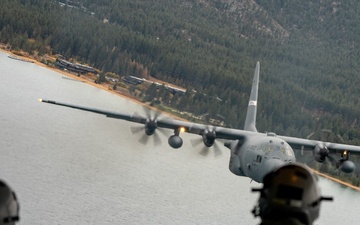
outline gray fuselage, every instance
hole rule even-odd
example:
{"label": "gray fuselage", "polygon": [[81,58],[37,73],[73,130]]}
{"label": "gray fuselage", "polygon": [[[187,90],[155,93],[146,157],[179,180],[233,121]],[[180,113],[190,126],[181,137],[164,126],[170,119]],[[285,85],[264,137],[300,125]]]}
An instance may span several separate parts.
{"label": "gray fuselage", "polygon": [[292,149],[288,143],[274,135],[266,135],[257,133],[253,135],[247,138],[242,143],[238,142],[231,146],[231,155],[229,167],[230,171],[237,175],[242,176],[246,176],[257,182],[261,183],[264,176],[275,169],[284,164],[291,163],[296,161],[293,149]]}

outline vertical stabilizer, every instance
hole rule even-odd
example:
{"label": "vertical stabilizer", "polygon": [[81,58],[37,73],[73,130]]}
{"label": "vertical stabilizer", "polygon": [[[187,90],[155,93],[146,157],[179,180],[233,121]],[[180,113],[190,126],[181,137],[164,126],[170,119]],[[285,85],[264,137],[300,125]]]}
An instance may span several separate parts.
{"label": "vertical stabilizer", "polygon": [[257,102],[258,96],[259,73],[260,71],[260,64],[261,63],[257,62],[254,75],[250,97],[249,101],[248,106],[245,123],[244,130],[253,131],[253,132],[257,132],[256,125]]}

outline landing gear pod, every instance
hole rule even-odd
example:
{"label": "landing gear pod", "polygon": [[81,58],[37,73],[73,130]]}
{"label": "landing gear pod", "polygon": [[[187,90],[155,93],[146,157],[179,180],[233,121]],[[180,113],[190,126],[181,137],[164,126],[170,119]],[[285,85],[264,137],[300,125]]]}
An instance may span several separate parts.
{"label": "landing gear pod", "polygon": [[169,137],[168,142],[171,147],[176,149],[181,147],[183,144],[183,140],[177,135],[173,135]]}

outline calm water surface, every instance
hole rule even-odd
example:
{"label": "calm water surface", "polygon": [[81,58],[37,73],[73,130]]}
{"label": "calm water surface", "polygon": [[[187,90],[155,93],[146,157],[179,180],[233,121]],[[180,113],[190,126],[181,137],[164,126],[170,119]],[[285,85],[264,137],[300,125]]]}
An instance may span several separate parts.
{"label": "calm water surface", "polygon": [[[63,75],[37,65],[9,59],[6,53],[0,52],[0,133],[0,177],[10,184],[19,197],[21,208],[21,224],[186,224],[258,224],[259,221],[253,218],[250,212],[258,197],[250,192],[251,188],[262,186],[246,178],[238,177],[228,171],[229,152],[223,147],[223,157],[215,158],[211,155],[203,157],[197,153],[201,150],[192,148],[189,140],[195,137],[184,133],[184,146],[178,150],[170,149],[164,136],[162,146],[154,146],[151,139],[146,147],[137,141],[141,137],[130,133],[131,123],[107,118],[103,116],[36,102],[38,98],[51,99],[129,113],[143,111],[139,105],[86,84],[61,78]],[[324,195],[335,196],[335,202],[322,204],[321,217],[315,224],[359,224],[360,193],[325,179],[321,179],[321,187]]]}

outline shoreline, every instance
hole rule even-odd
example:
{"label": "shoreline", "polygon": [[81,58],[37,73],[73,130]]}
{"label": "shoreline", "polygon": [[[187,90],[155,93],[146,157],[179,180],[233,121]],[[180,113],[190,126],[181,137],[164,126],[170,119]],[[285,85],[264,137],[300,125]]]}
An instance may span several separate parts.
{"label": "shoreline", "polygon": [[35,64],[59,73],[68,77],[74,80],[80,81],[98,88],[102,89],[111,93],[127,99],[140,104],[143,105],[147,105],[133,98],[127,97],[129,96],[119,94],[119,93],[112,90],[109,90],[110,86],[111,85],[107,85],[97,84],[89,79],[86,79],[84,76],[80,77],[76,75],[57,68],[48,66],[30,57],[16,55],[10,51],[3,49],[0,46],[0,51],[10,55],[11,56],[15,56],[21,59],[27,60],[32,62]]}
{"label": "shoreline", "polygon": [[[113,90],[109,84],[98,84],[93,81],[89,80],[91,79],[86,79],[84,76],[80,77],[71,73],[54,67],[50,67],[30,57],[16,55],[10,51],[3,49],[0,44],[0,51],[5,53],[9,55],[10,56],[15,56],[21,59],[26,60],[26,62],[24,61],[26,63],[29,61],[35,64],[59,73],[66,76],[69,80],[72,80],[82,82],[100,89],[104,90],[112,94],[114,94],[122,98],[124,98],[133,102],[152,109],[155,110],[159,111],[159,110],[146,104],[128,96],[119,93]],[[360,187],[355,186],[349,183],[342,181],[338,179],[322,173],[313,169],[311,169],[314,173],[318,175],[331,180],[335,182],[350,188],[357,191],[360,191]],[[161,112],[179,120],[185,120],[172,114],[165,112]]]}
{"label": "shoreline", "polygon": [[[57,72],[65,76],[70,80],[77,81],[90,85],[103,90],[120,97],[141,105],[145,107],[151,108],[153,110],[159,111],[159,109],[155,108],[136,99],[126,95],[127,94],[122,94],[112,89],[112,85],[110,84],[105,83],[99,84],[95,83],[95,81],[83,75],[81,76],[80,77],[70,72],[65,71],[55,67],[51,67],[44,64],[31,57],[17,55],[10,51],[3,49],[0,44],[0,51],[5,53],[9,55],[10,56],[14,56],[20,59],[22,59],[30,62],[25,62],[23,63],[27,63],[31,62],[37,65],[51,70],[55,72]],[[167,112],[162,112],[162,113],[172,117],[181,120],[185,120],[182,118],[174,115]],[[62,78],[66,79],[65,77]]]}
{"label": "shoreline", "polygon": [[320,176],[331,180],[335,182],[340,184],[357,191],[360,191],[360,187],[352,185],[352,184],[345,182],[336,178],[332,177],[329,175],[321,173],[320,172],[313,169],[311,169],[313,172]]}

